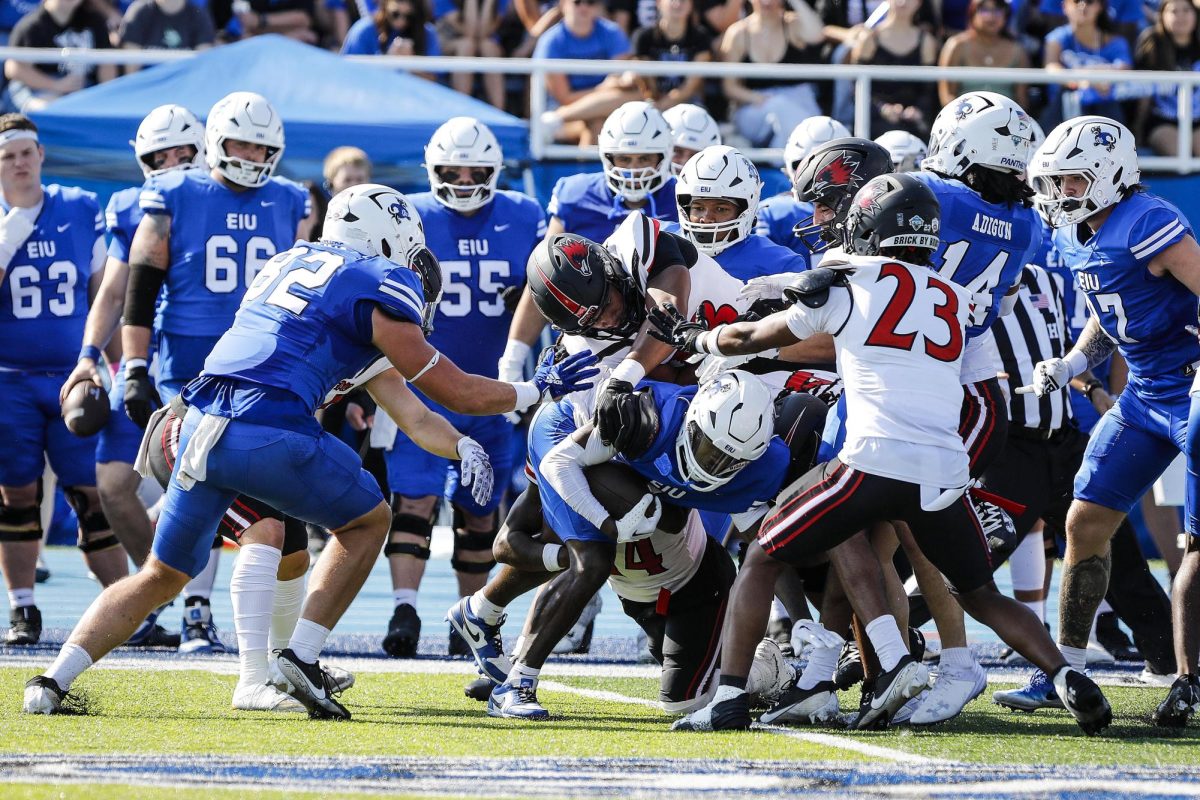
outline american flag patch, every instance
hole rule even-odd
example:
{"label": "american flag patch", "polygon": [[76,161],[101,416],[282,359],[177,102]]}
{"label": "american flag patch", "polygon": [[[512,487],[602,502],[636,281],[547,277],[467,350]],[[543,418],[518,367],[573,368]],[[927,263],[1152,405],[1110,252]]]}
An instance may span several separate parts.
{"label": "american flag patch", "polygon": [[1030,297],[1032,305],[1035,309],[1042,310],[1048,310],[1051,306],[1051,301],[1049,296],[1043,293],[1033,294],[1031,293]]}

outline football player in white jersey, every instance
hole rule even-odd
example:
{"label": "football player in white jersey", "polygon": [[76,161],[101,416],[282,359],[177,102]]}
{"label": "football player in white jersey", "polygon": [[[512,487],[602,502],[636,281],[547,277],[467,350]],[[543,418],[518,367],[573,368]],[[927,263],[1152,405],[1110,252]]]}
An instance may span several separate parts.
{"label": "football player in white jersey", "polygon": [[[833,333],[847,402],[846,441],[837,455],[785,489],[752,543],[735,586],[723,642],[721,685],[711,705],[680,720],[684,730],[747,729],[751,722],[744,683],[753,649],[764,631],[776,577],[786,564],[795,564],[834,547],[877,521],[905,520],[922,550],[955,587],[963,608],[1050,675],[1085,733],[1094,734],[1111,722],[1111,709],[1099,688],[1086,675],[1071,669],[1031,610],[998,592],[991,579],[988,549],[974,508],[964,493],[969,481],[969,459],[958,429],[961,395],[959,380],[972,295],[935,274],[927,265],[938,244],[940,209],[934,193],[911,176],[891,174],[872,179],[854,197],[846,223],[846,261],[837,268],[805,272],[789,292],[792,307],[758,322],[730,324],[708,331],[663,313],[651,313],[651,320],[675,347],[691,352],[720,355],[746,354],[784,345],[819,332]],[[892,616],[872,616],[865,628],[884,670],[871,686],[873,698],[856,723],[860,728],[887,721],[907,700],[927,688],[928,672],[910,656]],[[875,584],[877,576],[857,576],[860,582]],[[956,535],[963,529],[976,532],[972,539]]]}

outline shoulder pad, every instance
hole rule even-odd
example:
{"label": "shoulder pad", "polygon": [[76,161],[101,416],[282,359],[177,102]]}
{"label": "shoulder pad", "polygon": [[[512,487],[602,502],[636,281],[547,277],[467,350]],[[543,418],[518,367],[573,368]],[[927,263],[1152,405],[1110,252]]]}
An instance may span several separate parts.
{"label": "shoulder pad", "polygon": [[791,304],[799,302],[810,308],[819,308],[827,302],[830,288],[837,285],[845,286],[847,282],[844,272],[826,268],[817,268],[800,273],[792,283],[784,289],[783,294],[785,300]]}

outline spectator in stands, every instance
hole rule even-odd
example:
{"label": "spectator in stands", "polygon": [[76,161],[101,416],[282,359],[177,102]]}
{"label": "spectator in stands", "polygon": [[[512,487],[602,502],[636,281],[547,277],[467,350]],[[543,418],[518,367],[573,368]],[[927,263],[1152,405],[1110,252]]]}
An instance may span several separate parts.
{"label": "spectator in stands", "polygon": [[[562,139],[587,144],[593,143],[607,114],[627,101],[641,99],[635,78],[629,74],[610,76],[553,73],[546,75],[546,87],[551,105],[562,111],[561,115],[551,110],[542,121]],[[599,0],[560,0],[561,21],[550,27],[538,40],[532,57],[546,59],[562,58],[603,60],[627,58],[630,51],[629,39],[617,24],[603,17]],[[580,106],[572,106],[594,93],[599,96]],[[587,107],[594,102],[597,108],[606,108],[592,115]],[[612,98],[623,97],[612,105]]]}
{"label": "spectator in stands", "polygon": [[7,45],[12,30],[20,19],[37,8],[39,3],[35,0],[0,0],[0,45]]}
{"label": "spectator in stands", "polygon": [[[41,5],[21,19],[13,30],[8,44],[15,47],[102,49],[110,47],[105,19],[82,0],[44,0]],[[9,80],[9,91],[13,104],[23,113],[40,109],[57,98],[94,84],[112,79],[117,73],[114,65],[89,66],[78,64],[33,64],[8,58],[5,63],[5,75]]]}
{"label": "spectator in stands", "polygon": [[[206,10],[186,0],[136,0],[125,13],[119,32],[119,41],[124,49],[184,49],[193,50],[207,48],[215,42],[215,29],[211,18]],[[136,67],[127,67],[127,71],[136,71]]]}
{"label": "spectator in stands", "polygon": [[350,18],[345,0],[317,0],[315,9],[319,29],[323,34],[323,45],[331,49],[336,50],[340,48],[346,37],[350,24]]}
{"label": "spectator in stands", "polygon": [[[1046,36],[1044,59],[1046,69],[1052,71],[1079,69],[1126,70],[1132,65],[1131,49],[1125,39],[1112,32],[1112,25],[1107,8],[1098,0],[1066,0],[1067,24],[1052,31]],[[1070,82],[1065,87],[1051,86],[1049,90],[1050,101],[1042,126],[1048,131],[1064,119],[1084,114],[1098,114],[1122,121],[1124,117],[1121,104],[1114,99],[1111,84],[1092,84],[1086,81]]]}
{"label": "spectator in stands", "polygon": [[[1141,28],[1145,27],[1147,13],[1144,9],[1143,0],[1105,0],[1108,16],[1112,24],[1112,31],[1123,37],[1132,46]],[[1073,0],[1041,0],[1037,10],[1042,21],[1049,31],[1068,23],[1068,16],[1065,12],[1065,8]],[[1153,6],[1148,1],[1145,6]],[[1032,4],[1038,0],[1029,0]]]}
{"label": "spectator in stands", "polygon": [[[790,0],[791,10],[785,10],[784,0],[751,0],[752,13],[730,26],[719,44],[722,61],[758,64],[808,64],[821,62],[819,47],[824,40],[823,27],[820,17],[804,0]],[[801,121],[821,114],[813,84],[789,78],[746,78],[725,77],[722,82],[725,92],[736,105],[733,121],[739,133],[755,146],[783,147],[789,134]]]}
{"label": "spectator in stands", "polygon": [[[935,37],[917,25],[916,18],[922,0],[890,0],[887,16],[877,27],[866,30],[856,43],[850,55],[850,63],[895,66],[901,74],[903,66],[934,65],[938,56],[938,43]],[[871,136],[875,137],[891,129],[905,130],[922,139],[927,139],[936,108],[936,88],[933,84],[919,81],[899,82],[873,80],[871,86]]]}
{"label": "spectator in stands", "polygon": [[428,20],[423,0],[384,0],[373,16],[360,18],[351,27],[340,51],[344,54],[381,55],[425,55],[434,56],[442,54],[438,37],[433,25]]}
{"label": "spectator in stands", "polygon": [[[1200,68],[1200,28],[1197,24],[1197,10],[1190,0],[1163,0],[1158,9],[1154,26],[1143,32],[1139,39],[1134,63],[1137,69],[1167,71],[1194,71]],[[1178,115],[1177,98],[1179,87],[1173,85],[1155,86],[1153,95],[1139,103],[1138,141],[1148,142],[1158,155],[1177,155]],[[1192,89],[1192,155],[1200,153],[1200,87]]]}
{"label": "spectator in stands", "polygon": [[234,32],[244,36],[251,36],[269,33],[279,34],[309,44],[317,44],[320,38],[316,28],[316,13],[315,0],[234,0],[232,7],[236,23],[233,27]]}
{"label": "spectator in stands", "polygon": [[[653,26],[640,28],[632,35],[633,59],[651,61],[710,62],[713,39],[695,20],[693,0],[657,0],[658,20]],[[703,77],[658,76],[641,79],[644,98],[654,102],[661,112],[682,103],[689,102],[698,95],[703,86]]]}
{"label": "spectator in stands", "polygon": [[[967,13],[967,29],[962,33],[952,36],[943,46],[939,60],[940,66],[957,66],[1015,68],[1030,66],[1028,54],[1013,37],[1008,27],[1012,9],[1007,0],[972,0]],[[938,85],[940,103],[944,106],[963,93],[974,91],[993,91],[1013,98],[1024,108],[1029,103],[1026,85],[1000,81],[952,81],[942,80]]]}
{"label": "spectator in stands", "polygon": [[[497,38],[502,16],[508,8],[508,0],[434,0],[435,25],[443,53],[448,56],[501,58],[505,55]],[[503,110],[505,103],[504,75],[499,73],[484,73],[482,77],[485,94],[489,103]],[[476,76],[472,73],[458,72],[450,74],[451,87],[465,94],[472,94]]]}

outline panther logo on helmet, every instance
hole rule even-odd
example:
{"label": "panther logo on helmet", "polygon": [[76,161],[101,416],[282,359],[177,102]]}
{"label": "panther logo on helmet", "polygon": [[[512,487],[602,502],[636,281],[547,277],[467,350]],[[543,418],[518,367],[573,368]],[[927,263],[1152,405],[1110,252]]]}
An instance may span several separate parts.
{"label": "panther logo on helmet", "polygon": [[962,121],[974,111],[970,98],[961,98],[954,110],[955,120]]}
{"label": "panther logo on helmet", "polygon": [[813,182],[811,191],[815,194],[820,194],[830,187],[849,185],[858,178],[858,169],[861,164],[861,160],[857,154],[843,153],[823,167]]}
{"label": "panther logo on helmet", "polygon": [[580,239],[575,239],[561,246],[560,251],[569,264],[575,269],[585,276],[590,276],[592,272],[591,268],[587,261],[588,249],[587,243]]}
{"label": "panther logo on helmet", "polygon": [[1103,147],[1106,151],[1111,152],[1116,148],[1117,142],[1116,136],[1112,132],[1105,130],[1099,126],[1094,126],[1091,130],[1095,137],[1094,145],[1098,147]]}
{"label": "panther logo on helmet", "polygon": [[397,223],[402,221],[411,219],[411,215],[406,204],[398,200],[390,205],[388,209],[389,213]]}

